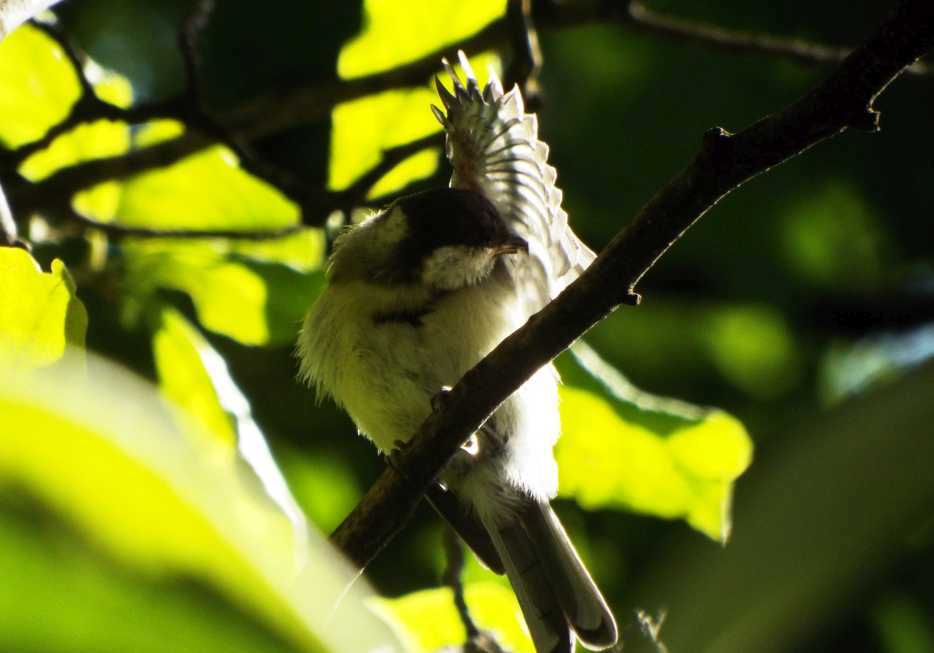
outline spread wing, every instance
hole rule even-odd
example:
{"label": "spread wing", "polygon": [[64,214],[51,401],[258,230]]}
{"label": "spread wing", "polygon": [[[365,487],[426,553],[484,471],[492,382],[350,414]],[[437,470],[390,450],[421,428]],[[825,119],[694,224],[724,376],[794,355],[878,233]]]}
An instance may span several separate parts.
{"label": "spread wing", "polygon": [[524,285],[533,310],[537,310],[563,290],[593,261],[595,255],[569,228],[566,212],[561,208],[562,193],[556,186],[556,169],[547,163],[548,146],[538,139],[537,115],[526,113],[519,89],[515,87],[506,94],[494,71],[490,70],[490,82],[481,90],[467,58],[462,51],[457,54],[467,80],[463,84],[450,64],[444,59],[444,65],[453,82],[453,96],[436,78],[436,86],[445,111],[431,106],[446,133],[446,154],[454,169],[450,184],[453,188],[473,190],[482,194],[493,203],[512,229],[529,242],[530,264],[514,268],[513,275]]}

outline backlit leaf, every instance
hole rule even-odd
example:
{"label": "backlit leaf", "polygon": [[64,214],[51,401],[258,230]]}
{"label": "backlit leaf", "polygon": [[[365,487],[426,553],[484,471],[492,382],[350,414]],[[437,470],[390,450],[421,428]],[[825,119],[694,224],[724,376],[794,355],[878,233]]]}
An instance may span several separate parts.
{"label": "backlit leaf", "polygon": [[[291,650],[370,651],[379,643],[394,651],[392,635],[359,603],[366,589],[359,579],[344,593],[353,576],[319,535],[306,544],[296,543],[290,523],[282,513],[243,482],[224,444],[216,439],[186,432],[170,419],[154,388],[101,360],[92,358],[93,384],[82,367],[63,361],[54,374],[35,375],[18,384],[0,380],[0,484],[6,499],[12,486],[31,497],[67,529],[75,529],[108,567],[124,574],[124,582],[143,584],[142,597],[153,594],[145,585],[167,579],[194,578],[217,592],[217,598],[236,606],[243,616],[290,645]],[[46,590],[18,582],[14,587],[26,593],[11,600],[9,583],[0,584],[3,605],[13,608],[14,620],[5,612],[0,624],[0,641],[13,639],[15,651],[29,648],[28,609],[39,604],[41,614],[52,608]],[[44,566],[43,547],[25,554],[17,544],[15,526],[0,536],[0,548]],[[148,629],[153,637],[175,636],[159,628],[165,623],[149,622],[145,604],[135,617],[138,630]],[[88,580],[83,586],[92,593],[101,588]],[[155,606],[153,614],[164,616],[165,603]],[[121,590],[115,598],[118,604],[127,601]],[[73,586],[76,566],[72,565],[68,573]],[[180,606],[180,612],[191,611],[191,604]],[[79,634],[95,630],[85,626]],[[59,555],[75,557],[67,550]]]}
{"label": "backlit leaf", "polygon": [[[502,15],[505,10],[505,1],[499,0],[466,3],[449,0],[434,2],[423,0],[408,4],[404,13],[391,3],[368,0],[364,5],[365,25],[361,33],[342,48],[338,61],[338,74],[347,79],[376,72],[416,59],[473,33]],[[427,80],[424,88],[392,90],[338,105],[332,112],[331,162],[328,186],[335,189],[345,189],[364,172],[379,162],[383,150],[440,131],[440,126],[428,108],[431,103],[438,103],[435,92],[429,89]],[[402,188],[412,181],[429,176],[437,169],[439,153],[432,150],[415,154],[398,165],[371,190],[370,197],[378,197]],[[489,64],[499,67],[499,57],[492,55],[472,57],[472,63],[483,83]]]}
{"label": "backlit leaf", "polygon": [[[414,653],[434,653],[447,646],[462,646],[466,640],[466,632],[454,604],[452,592],[449,588],[438,588],[414,592],[395,599],[377,599],[380,611],[401,633],[408,650]],[[465,596],[471,615],[481,629],[491,631],[499,643],[507,650],[517,653],[534,653],[534,648],[526,630],[519,606],[512,591],[496,583],[479,582],[468,584],[465,588]]]}
{"label": "backlit leaf", "polygon": [[743,426],[734,418],[718,410],[697,408],[681,402],[659,398],[639,391],[586,346],[579,344],[557,362],[564,381],[561,392],[562,435],[556,451],[561,472],[560,495],[577,499],[584,507],[619,507],[667,518],[684,518],[690,525],[713,538],[726,541],[730,530],[730,505],[733,482],[751,462],[752,444]]}
{"label": "backlit leaf", "polygon": [[88,318],[84,306],[76,296],[74,283],[61,260],[52,261],[51,272],[45,273],[25,250],[0,246],[0,343],[0,367],[9,370],[46,366],[60,359],[69,345],[83,347]]}
{"label": "backlit leaf", "polygon": [[289,517],[298,538],[307,538],[307,523],[273,458],[265,437],[252,415],[250,403],[237,386],[230,374],[226,363],[201,334],[175,309],[163,308],[159,320],[159,326],[153,337],[154,357],[162,393],[175,405],[183,409],[185,418],[195,418],[202,431],[237,453],[253,473],[259,492],[267,495]]}
{"label": "backlit leaf", "polygon": [[0,79],[4,80],[0,88],[0,141],[4,146],[12,148],[40,138],[49,128],[66,117],[72,105],[81,94],[76,74],[59,45],[42,31],[30,25],[24,25],[0,43]]}
{"label": "backlit leaf", "polygon": [[[183,291],[191,297],[201,323],[205,328],[250,345],[280,344],[293,341],[305,312],[323,285],[323,272],[318,268],[324,263],[320,232],[311,230],[311,234],[296,241],[320,258],[315,266],[308,258],[304,262],[309,268],[304,270],[272,260],[279,254],[285,258],[301,258],[295,249],[284,249],[279,253],[271,246],[232,245],[222,241],[171,241],[150,240],[128,244],[125,249],[128,270],[127,287],[133,291],[127,297],[129,311],[138,310],[152,292],[160,287]],[[248,256],[238,252],[256,254]]]}

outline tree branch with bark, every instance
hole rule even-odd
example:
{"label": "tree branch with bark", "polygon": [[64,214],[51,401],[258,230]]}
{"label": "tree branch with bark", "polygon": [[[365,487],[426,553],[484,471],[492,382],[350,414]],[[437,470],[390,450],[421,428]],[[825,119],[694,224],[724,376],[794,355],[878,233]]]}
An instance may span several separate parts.
{"label": "tree branch with bark", "polygon": [[898,5],[863,45],[850,53],[828,78],[801,99],[734,135],[717,126],[704,134],[700,150],[691,163],[657,193],[575,282],[476,365],[451,390],[391,466],[387,468],[332,536],[332,542],[360,567],[365,567],[407,522],[429,485],[466,440],[513,391],[594,325],[631,297],[634,286],[683,233],[726,195],[750,179],[794,157],[816,144],[849,129],[877,131],[879,115],[873,106],[875,98],[898,76],[934,46],[934,5],[928,0],[905,0]]}

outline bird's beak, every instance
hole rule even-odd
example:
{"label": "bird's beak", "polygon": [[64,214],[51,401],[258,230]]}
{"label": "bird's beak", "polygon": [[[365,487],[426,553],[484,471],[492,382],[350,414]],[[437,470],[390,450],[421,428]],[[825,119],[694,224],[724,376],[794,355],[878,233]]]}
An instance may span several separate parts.
{"label": "bird's beak", "polygon": [[493,248],[493,252],[494,256],[500,256],[508,254],[514,254],[520,251],[527,253],[528,251],[528,243],[520,237],[516,236],[511,236],[509,240]]}

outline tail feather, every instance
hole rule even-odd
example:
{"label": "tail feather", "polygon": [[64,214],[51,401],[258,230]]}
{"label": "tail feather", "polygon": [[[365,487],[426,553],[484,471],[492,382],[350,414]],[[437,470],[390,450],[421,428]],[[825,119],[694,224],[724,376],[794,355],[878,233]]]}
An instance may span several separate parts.
{"label": "tail feather", "polygon": [[599,650],[614,646],[618,638],[616,622],[606,602],[578,556],[563,527],[549,504],[529,501],[520,510],[515,519],[505,524],[484,522],[515,592],[538,653],[568,653],[573,652],[575,635],[588,648]]}
{"label": "tail feather", "polygon": [[543,566],[527,533],[518,521],[505,525],[486,523],[491,538],[498,551],[521,608],[537,653],[572,653],[574,646],[574,638]]}
{"label": "tail feather", "polygon": [[530,540],[535,546],[536,552],[568,623],[582,643],[589,648],[600,650],[612,646],[617,642],[618,634],[616,622],[605,600],[583,564],[559,520],[550,505],[546,503],[530,502],[519,518]]}

